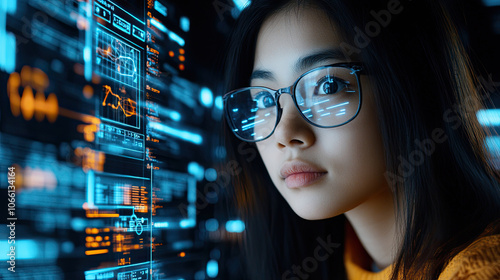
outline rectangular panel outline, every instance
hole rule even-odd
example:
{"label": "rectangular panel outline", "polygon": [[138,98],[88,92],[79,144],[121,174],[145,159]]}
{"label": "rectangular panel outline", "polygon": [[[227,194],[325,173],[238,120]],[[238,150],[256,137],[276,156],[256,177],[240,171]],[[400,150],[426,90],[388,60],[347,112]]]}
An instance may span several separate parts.
{"label": "rectangular panel outline", "polygon": [[[115,14],[113,16],[113,26],[114,26],[120,30],[121,30],[128,35],[130,35],[131,27],[131,23],[130,23],[122,18]],[[128,27],[126,29],[115,22],[115,18],[122,21],[128,25]]]}
{"label": "rectangular panel outline", "polygon": [[[140,136],[142,136],[143,149],[142,150],[142,158],[135,157],[127,155],[123,155],[111,152],[107,150],[106,149],[106,153],[109,153],[118,156],[131,159],[143,161],[145,157],[145,151],[146,147],[145,138],[144,134],[143,134],[129,130],[111,125],[112,124],[104,123],[104,122],[100,125],[105,125],[132,132]],[[102,143],[99,141],[100,137],[96,137],[96,144],[104,146],[110,145],[111,144]],[[139,152],[137,151],[132,149],[126,148],[122,148],[122,149],[131,151],[135,152]],[[101,127],[98,128],[101,130]],[[100,133],[100,130],[99,132],[96,133]]]}
{"label": "rectangular panel outline", "polygon": [[[133,24],[133,28],[132,35],[142,41],[145,42],[145,34],[144,30],[141,29],[134,25]],[[140,37],[138,36],[133,32],[136,30],[140,30],[138,31],[142,32],[142,35],[144,36]]]}
{"label": "rectangular panel outline", "polygon": [[110,11],[103,7],[99,4],[95,2],[94,1],[95,6],[99,6],[102,9],[106,11],[107,11],[110,16],[109,20],[103,17],[98,14],[97,15],[94,7],[94,15],[110,23],[111,23],[111,17],[112,13],[111,15]]}

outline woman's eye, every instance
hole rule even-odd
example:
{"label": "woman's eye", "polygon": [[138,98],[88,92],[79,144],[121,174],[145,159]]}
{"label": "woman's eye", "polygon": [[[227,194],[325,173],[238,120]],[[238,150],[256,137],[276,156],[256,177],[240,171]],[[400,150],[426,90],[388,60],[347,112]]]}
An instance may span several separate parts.
{"label": "woman's eye", "polygon": [[273,96],[270,92],[264,91],[260,92],[259,92],[254,99],[255,102],[257,102],[257,108],[262,109],[271,107],[275,106],[275,102]]}
{"label": "woman's eye", "polygon": [[349,82],[343,80],[332,76],[326,76],[322,78],[315,84],[315,89],[314,94],[316,95],[333,94],[337,93],[348,86]]}

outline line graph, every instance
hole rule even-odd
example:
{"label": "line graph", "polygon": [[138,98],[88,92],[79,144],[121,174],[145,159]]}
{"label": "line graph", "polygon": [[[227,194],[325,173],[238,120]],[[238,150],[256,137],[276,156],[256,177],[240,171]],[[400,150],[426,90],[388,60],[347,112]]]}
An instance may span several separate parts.
{"label": "line graph", "polygon": [[[101,117],[126,125],[136,127],[140,124],[138,122],[137,99],[137,90],[130,88],[127,89],[125,85],[118,87],[117,86],[113,87],[109,85],[103,85],[102,92],[102,96],[103,96],[100,108]],[[130,94],[128,91],[132,92],[134,94]]]}
{"label": "line graph", "polygon": [[[103,87],[105,91],[105,96],[101,106],[109,106],[113,109],[122,111],[125,117],[130,117],[136,114],[136,102],[129,98],[123,98],[124,95],[126,95],[126,91],[124,87],[122,87],[118,90],[122,93],[122,96],[118,94],[113,93],[111,87],[105,84]],[[110,102],[108,99],[110,93],[113,98],[109,98],[113,101]]]}
{"label": "line graph", "polygon": [[140,51],[118,38],[98,28],[96,30],[96,72],[102,75],[110,78],[117,82],[139,89],[140,87],[140,81],[139,77],[140,73]]}

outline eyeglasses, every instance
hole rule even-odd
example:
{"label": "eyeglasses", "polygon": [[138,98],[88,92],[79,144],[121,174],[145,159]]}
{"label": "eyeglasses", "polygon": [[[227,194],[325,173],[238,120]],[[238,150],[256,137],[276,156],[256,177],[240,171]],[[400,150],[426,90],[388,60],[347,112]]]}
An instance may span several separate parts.
{"label": "eyeglasses", "polygon": [[231,91],[223,96],[225,110],[228,123],[235,135],[243,141],[254,142],[265,140],[272,135],[279,122],[282,115],[282,109],[279,104],[279,99],[282,94],[290,94],[296,107],[303,118],[312,125],[323,128],[331,128],[341,126],[353,120],[359,113],[362,101],[361,87],[359,75],[363,70],[361,63],[338,63],[312,69],[300,76],[291,86],[277,90],[264,87],[247,87]]}

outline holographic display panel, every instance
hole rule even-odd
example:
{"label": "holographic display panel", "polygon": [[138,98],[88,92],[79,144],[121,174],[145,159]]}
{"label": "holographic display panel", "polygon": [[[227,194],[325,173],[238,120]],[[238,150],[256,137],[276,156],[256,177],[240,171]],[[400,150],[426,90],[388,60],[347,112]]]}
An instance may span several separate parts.
{"label": "holographic display panel", "polygon": [[[1,268],[0,279],[77,279],[96,280],[197,279],[216,278],[218,269],[213,263],[221,258],[219,250],[205,229],[205,220],[212,218],[216,199],[207,202],[200,196],[205,185],[216,179],[214,151],[218,143],[216,126],[220,118],[222,107],[203,100],[215,98],[207,83],[213,83],[214,75],[201,80],[195,75],[202,66],[191,53],[193,37],[189,28],[192,11],[179,1],[155,0],[11,0],[0,3],[0,179],[13,185],[0,184],[1,199],[10,194],[15,195],[10,216],[2,219],[0,230],[0,262],[12,261],[14,272]],[[15,245],[6,240],[11,231],[4,223],[15,223]],[[15,257],[9,256],[11,244],[15,246]]]}

